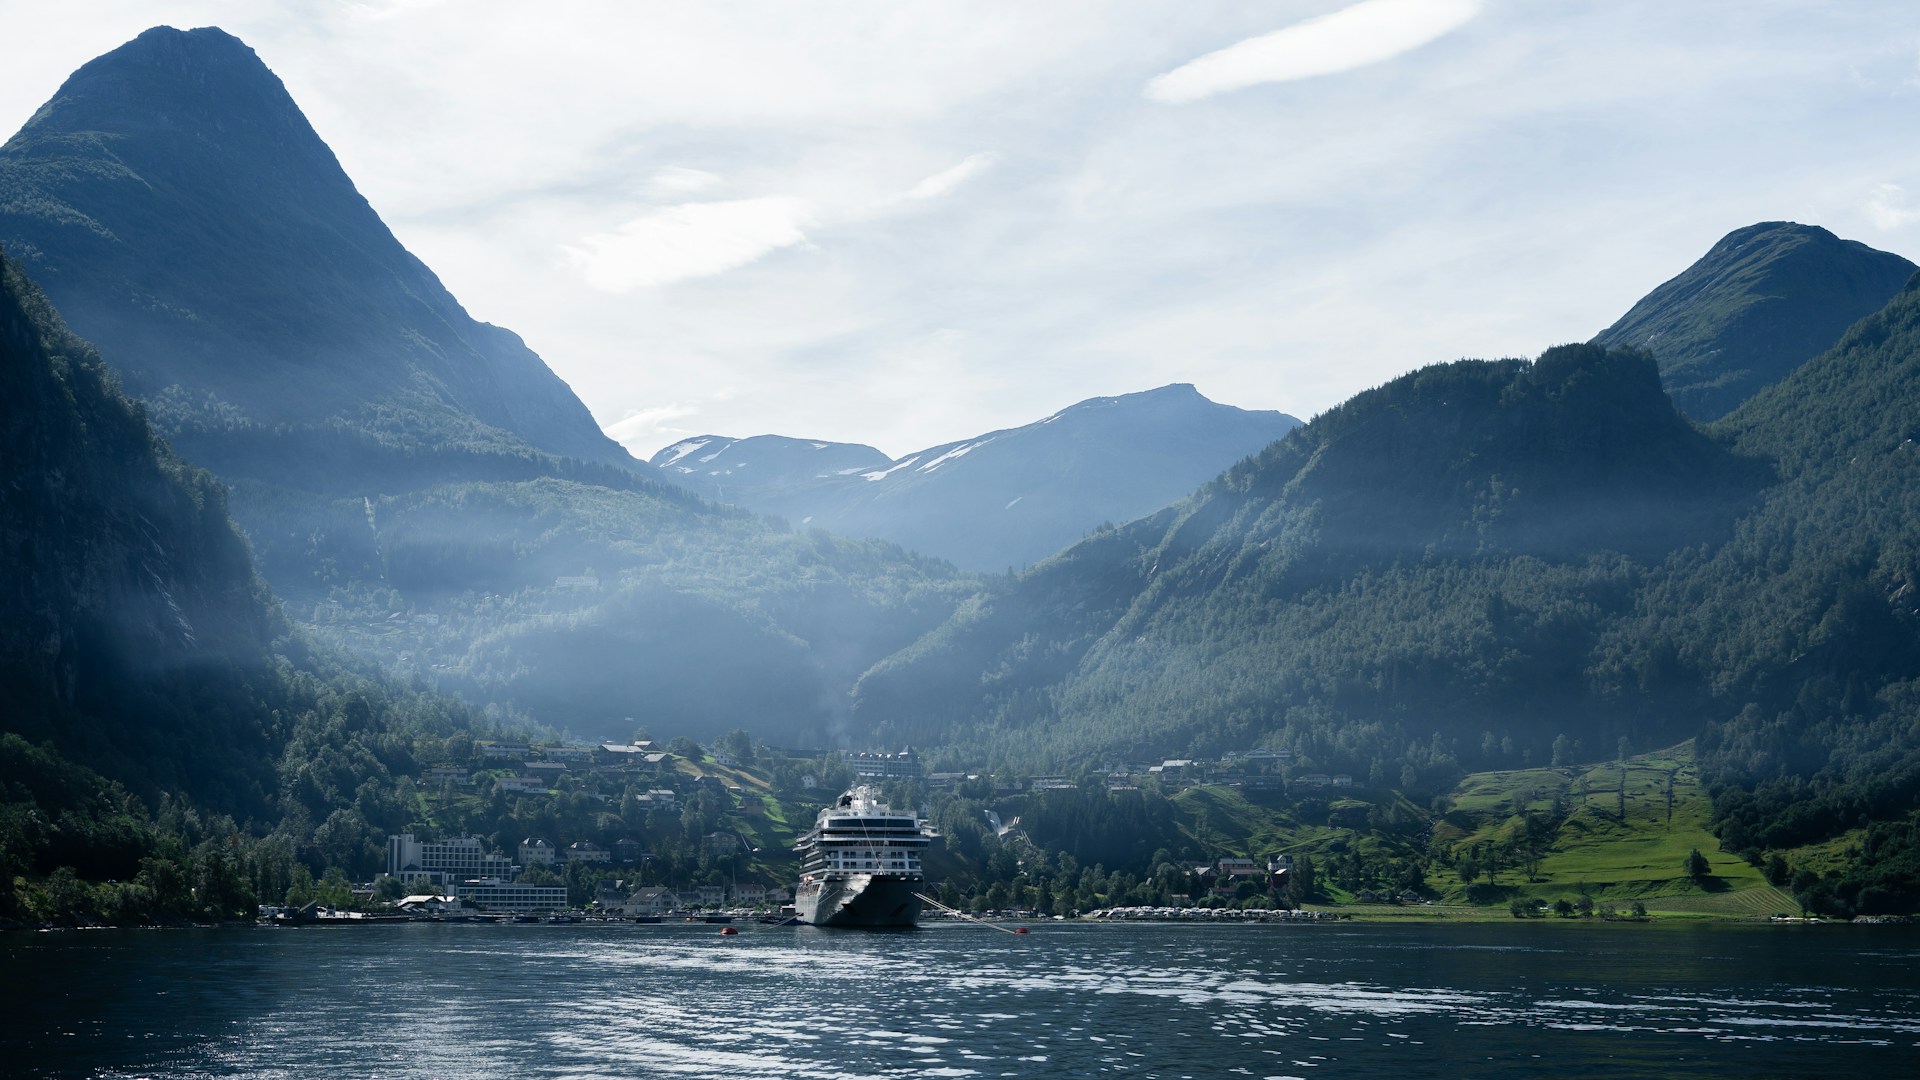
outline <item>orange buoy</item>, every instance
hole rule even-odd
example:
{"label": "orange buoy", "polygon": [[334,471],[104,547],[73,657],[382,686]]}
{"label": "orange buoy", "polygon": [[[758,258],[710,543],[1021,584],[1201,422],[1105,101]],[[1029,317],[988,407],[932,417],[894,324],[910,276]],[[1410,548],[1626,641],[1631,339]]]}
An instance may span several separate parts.
{"label": "orange buoy", "polygon": [[721,936],[733,936],[739,933],[737,929],[731,926],[725,926],[720,931]]}

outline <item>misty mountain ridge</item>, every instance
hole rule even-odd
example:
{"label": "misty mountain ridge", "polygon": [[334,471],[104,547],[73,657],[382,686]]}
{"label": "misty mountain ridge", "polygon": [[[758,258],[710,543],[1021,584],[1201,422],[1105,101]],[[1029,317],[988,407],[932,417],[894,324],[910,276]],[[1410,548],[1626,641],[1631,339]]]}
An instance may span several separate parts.
{"label": "misty mountain ridge", "polygon": [[1732,231],[1685,271],[1661,285],[1593,340],[1600,345],[1648,349],[1658,359],[1664,382],[1680,410],[1698,420],[1714,420],[1831,346],[1850,325],[1885,306],[1917,269],[1905,258],[1836,237],[1827,229],[1790,222],[1763,222]]}
{"label": "misty mountain ridge", "polygon": [[941,620],[970,586],[952,567],[876,542],[797,535],[741,510],[710,504],[643,467],[603,434],[573,393],[509,332],[472,321],[427,269],[394,240],[274,76],[242,42],[218,30],[154,29],[79,69],[0,153],[0,240],[45,287],[77,332],[94,340],[177,452],[216,473],[265,577],[311,631],[402,674],[529,717],[600,736],[629,732],[628,715],[704,738],[764,715],[774,737],[823,741],[857,673]]}
{"label": "misty mountain ridge", "polygon": [[769,436],[739,439],[711,435],[682,440],[653,455],[651,463],[709,497],[840,534],[880,538],[981,571],[1027,566],[1086,535],[1096,527],[1144,516],[1184,496],[1225,468],[1286,434],[1301,423],[1285,413],[1239,409],[1209,401],[1190,384],[1173,384],[1150,391],[1084,400],[1035,423],[935,446],[893,459],[869,446]]}

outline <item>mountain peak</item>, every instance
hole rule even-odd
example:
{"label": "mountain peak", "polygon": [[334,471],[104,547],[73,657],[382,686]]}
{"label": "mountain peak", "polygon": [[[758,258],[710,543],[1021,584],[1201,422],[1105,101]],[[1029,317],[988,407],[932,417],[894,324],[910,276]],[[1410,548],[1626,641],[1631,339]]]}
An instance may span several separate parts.
{"label": "mountain peak", "polygon": [[1357,395],[1228,473],[1224,486],[1263,499],[1323,502],[1321,526],[1333,549],[1404,557],[1424,551],[1502,550],[1551,558],[1585,555],[1595,550],[1656,551],[1717,529],[1754,485],[1753,468],[1733,458],[1678,414],[1661,388],[1654,365],[1643,353],[1584,345],[1556,345],[1533,362],[1466,360],[1423,368]]}
{"label": "mountain peak", "polygon": [[1768,221],[1730,231],[1688,269],[1644,297],[1626,315],[1594,338],[1596,344],[1652,351],[1675,405],[1695,419],[1714,420],[1833,344],[1847,326],[1878,309],[1900,290],[1917,268],[1904,258],[1838,237],[1824,228],[1787,221]]}
{"label": "mountain peak", "polygon": [[326,149],[278,78],[244,41],[213,26],[184,30],[159,25],[75,70],[49,103],[28,122],[22,134],[36,130],[113,132],[128,125],[213,137],[223,143],[268,134],[283,142],[290,138]]}
{"label": "mountain peak", "polygon": [[0,242],[16,255],[78,332],[95,343],[179,449],[230,479],[263,466],[258,452],[231,443],[236,428],[357,432],[390,452],[461,450],[523,457],[536,451],[623,466],[633,465],[562,382],[512,333],[472,320],[432,272],[401,245],[361,194],[274,73],[243,41],[217,28],[156,27],[78,69],[0,152]]}
{"label": "mountain peak", "polygon": [[103,55],[81,68],[82,72],[97,65],[106,66],[116,63],[138,63],[156,66],[179,65],[185,70],[210,58],[223,57],[246,63],[264,73],[267,69],[250,47],[237,37],[217,27],[207,26],[183,30],[164,24],[147,29],[119,48]]}

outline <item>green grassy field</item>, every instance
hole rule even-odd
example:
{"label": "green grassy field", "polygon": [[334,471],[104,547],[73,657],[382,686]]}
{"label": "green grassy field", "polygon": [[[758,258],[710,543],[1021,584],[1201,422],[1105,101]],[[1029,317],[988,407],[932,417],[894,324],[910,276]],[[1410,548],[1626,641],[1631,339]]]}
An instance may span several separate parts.
{"label": "green grassy field", "polygon": [[[1534,866],[1510,865],[1492,874],[1491,882],[1513,894],[1552,900],[1586,895],[1601,905],[1641,902],[1650,910],[1752,916],[1798,909],[1792,899],[1767,883],[1759,871],[1734,855],[1722,852],[1709,830],[1710,804],[1700,785],[1690,742],[1668,749],[1602,765],[1483,773],[1464,778],[1451,797],[1451,809],[1435,826],[1436,847],[1500,849],[1522,832],[1521,812],[1551,823],[1552,831]],[[1709,874],[1698,882],[1687,875],[1684,864],[1695,849],[1709,861]],[[1434,875],[1448,878],[1446,892],[1451,900],[1465,896],[1466,884],[1453,875]]]}

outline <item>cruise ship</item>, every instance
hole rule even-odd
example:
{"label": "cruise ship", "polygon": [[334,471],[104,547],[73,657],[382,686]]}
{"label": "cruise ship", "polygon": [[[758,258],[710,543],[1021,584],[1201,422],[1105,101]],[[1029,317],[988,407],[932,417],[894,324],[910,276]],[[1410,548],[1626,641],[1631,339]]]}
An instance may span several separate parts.
{"label": "cruise ship", "polygon": [[796,842],[794,849],[801,857],[801,878],[795,893],[796,916],[802,923],[836,927],[912,927],[922,908],[923,875],[920,855],[938,834],[913,812],[894,812],[873,788],[861,786],[843,793],[834,804],[820,811],[813,829]]}

